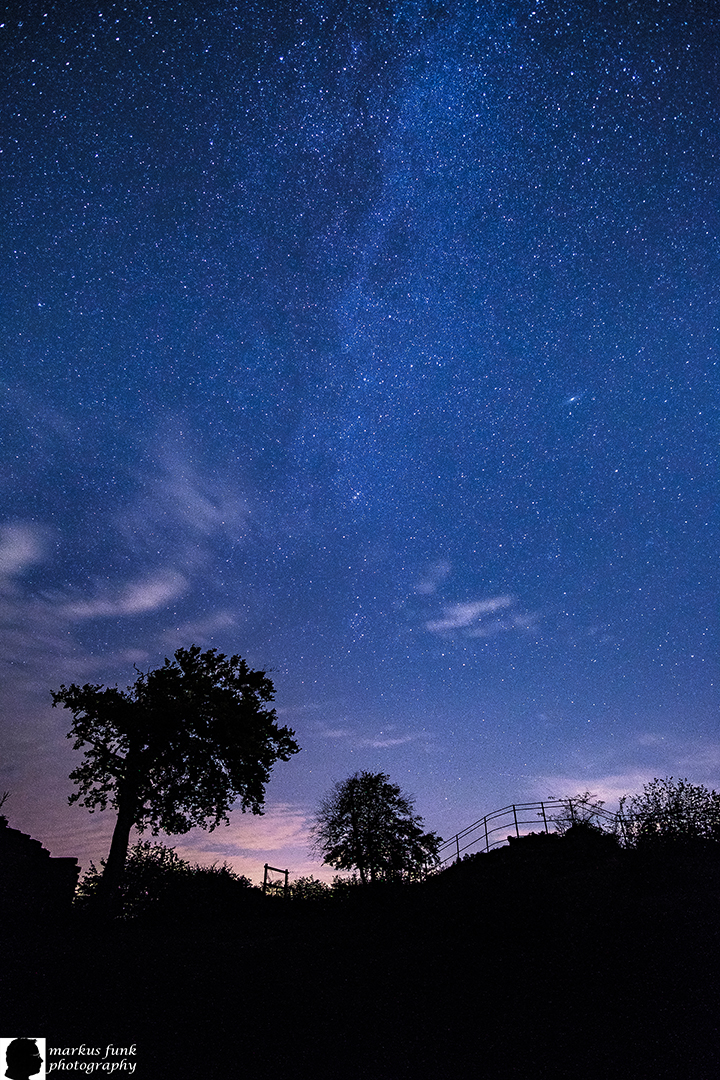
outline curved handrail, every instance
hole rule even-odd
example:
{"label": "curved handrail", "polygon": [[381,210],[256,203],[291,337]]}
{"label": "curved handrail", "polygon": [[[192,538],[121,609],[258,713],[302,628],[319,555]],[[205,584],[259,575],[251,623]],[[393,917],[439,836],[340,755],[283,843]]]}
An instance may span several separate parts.
{"label": "curved handrail", "polygon": [[[542,824],[544,832],[554,831],[549,826],[555,824],[557,814],[553,815],[551,811],[563,810],[572,814],[573,799],[550,799],[534,802],[514,803],[490,812],[452,836],[442,841],[438,848],[439,868],[456,859],[471,848],[477,847],[477,851],[488,851],[507,842],[507,835],[497,839],[491,839],[499,832],[505,833],[509,826],[518,837],[524,834],[525,826]],[[577,806],[582,805],[586,814],[613,822],[617,822],[617,816],[599,805],[577,800]]]}

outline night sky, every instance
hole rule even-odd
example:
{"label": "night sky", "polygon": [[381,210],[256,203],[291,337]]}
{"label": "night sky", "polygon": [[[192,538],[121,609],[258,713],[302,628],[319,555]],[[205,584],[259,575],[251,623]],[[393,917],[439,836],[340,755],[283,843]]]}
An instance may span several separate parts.
{"label": "night sky", "polygon": [[686,0],[564,3],[312,0],[197,3],[30,3],[7,8],[2,29],[2,365],[0,547],[2,757],[0,779],[10,823],[85,866],[106,854],[115,816],[68,806],[69,772],[81,759],[65,738],[72,716],[50,706],[50,690],[74,681],[126,686],[181,646],[215,647],[271,674],[280,722],[293,727],[303,752],[275,767],[263,818],[234,813],[230,827],[165,840],[191,860],[229,862],[259,882],[264,863],[331,878],[307,850],[307,823],[331,784],[361,769],[385,772],[415,798],[426,825],[445,837],[504,803],[588,790],[611,801],[656,776],[684,776],[713,788],[720,780],[716,674],[718,211],[718,9]]}

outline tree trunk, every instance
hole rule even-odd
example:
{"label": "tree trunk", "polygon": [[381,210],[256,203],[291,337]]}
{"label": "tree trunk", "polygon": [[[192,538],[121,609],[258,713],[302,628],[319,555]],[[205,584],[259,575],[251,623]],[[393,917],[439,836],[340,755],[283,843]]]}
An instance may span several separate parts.
{"label": "tree trunk", "polygon": [[349,782],[350,815],[351,831],[351,841],[354,861],[359,871],[362,885],[367,885],[367,879],[365,866],[366,856],[363,839],[361,835],[356,802],[357,779],[353,777]]}
{"label": "tree trunk", "polygon": [[130,831],[136,822],[138,808],[139,764],[139,752],[135,747],[131,746],[126,757],[124,774],[118,788],[118,815],[113,833],[110,849],[100,884],[99,896],[101,909],[106,916],[113,917],[120,912],[120,890],[129,844]]}

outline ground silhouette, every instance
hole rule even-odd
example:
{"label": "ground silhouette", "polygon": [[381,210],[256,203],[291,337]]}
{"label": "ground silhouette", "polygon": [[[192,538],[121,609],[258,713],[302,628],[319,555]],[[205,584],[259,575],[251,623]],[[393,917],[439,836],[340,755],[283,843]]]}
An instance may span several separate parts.
{"label": "ground silhouette", "polygon": [[269,1072],[298,1079],[333,1080],[354,1076],[376,1080],[427,1080],[460,1074],[483,1080],[605,1080],[618,1075],[640,1080],[714,1080],[720,1070],[718,1043],[720,944],[717,913],[720,885],[719,845],[635,852],[579,840],[577,836],[520,839],[505,848],[461,861],[425,883],[346,889],[340,899],[299,902],[246,895],[235,908],[162,911],[107,928],[76,912],[60,920],[17,927],[4,941],[7,1029],[33,1030],[59,1046],[88,1041],[137,1044],[137,1076],[209,1078]]}

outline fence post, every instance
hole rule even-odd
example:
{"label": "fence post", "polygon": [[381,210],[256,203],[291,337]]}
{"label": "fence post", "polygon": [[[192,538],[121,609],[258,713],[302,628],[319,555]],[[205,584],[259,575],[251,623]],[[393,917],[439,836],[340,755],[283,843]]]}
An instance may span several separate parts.
{"label": "fence post", "polygon": [[288,880],[289,876],[289,869],[286,869],[273,867],[266,863],[264,866],[264,876],[262,890],[264,896],[267,892],[268,874],[268,869],[278,873],[284,874],[284,898],[288,898],[289,888]]}

